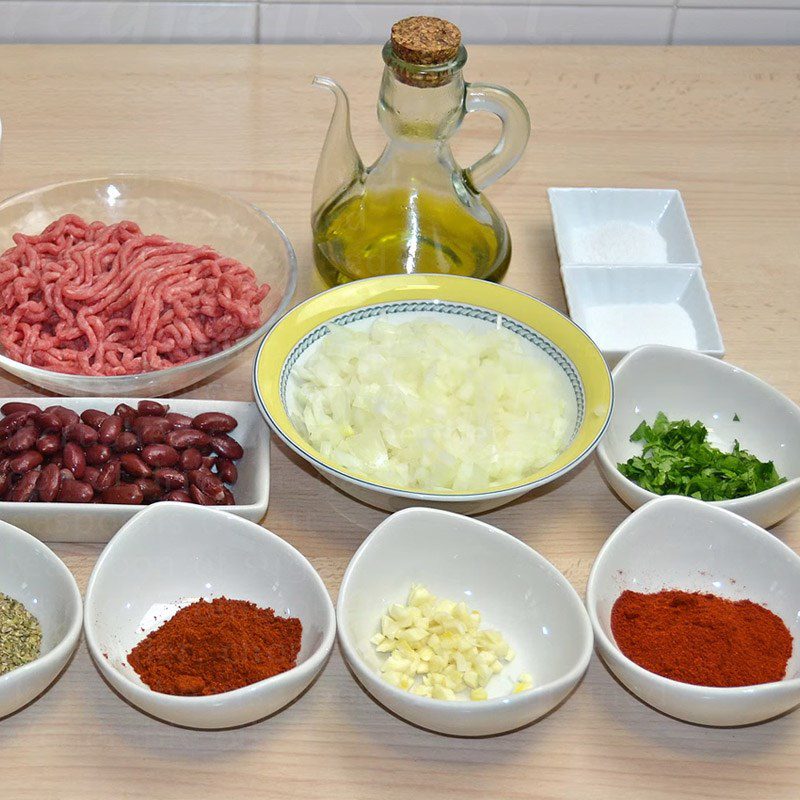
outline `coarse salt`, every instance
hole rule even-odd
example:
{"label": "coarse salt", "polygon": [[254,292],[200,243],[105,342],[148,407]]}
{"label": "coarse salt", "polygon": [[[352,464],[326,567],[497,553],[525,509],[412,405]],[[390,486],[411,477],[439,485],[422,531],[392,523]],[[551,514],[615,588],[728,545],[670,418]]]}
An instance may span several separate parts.
{"label": "coarse salt", "polygon": [[610,265],[617,264],[650,264],[667,262],[667,242],[656,228],[625,221],[611,221],[597,225],[581,227],[574,231],[572,243],[572,259],[573,263]]}
{"label": "coarse salt", "polygon": [[677,303],[614,304],[591,306],[585,312],[585,323],[587,331],[602,350],[626,351],[642,345],[653,344],[669,345],[689,349],[697,349],[697,336],[693,321],[687,311]]}

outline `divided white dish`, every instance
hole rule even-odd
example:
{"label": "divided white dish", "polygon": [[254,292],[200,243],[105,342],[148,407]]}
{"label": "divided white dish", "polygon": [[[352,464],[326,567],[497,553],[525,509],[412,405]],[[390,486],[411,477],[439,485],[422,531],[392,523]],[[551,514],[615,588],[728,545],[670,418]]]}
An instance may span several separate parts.
{"label": "divided white dish", "polygon": [[[720,358],[724,355],[723,341],[701,270],[687,267],[570,267],[562,269],[562,277],[571,318],[591,336],[611,367],[627,353],[644,344],[678,344],[680,335],[676,324],[672,330],[636,327],[631,320],[627,326],[624,319],[615,319],[616,313],[623,314],[625,308],[644,317],[657,305],[667,314],[664,320],[675,319],[675,311],[680,310],[695,333],[697,351]],[[665,341],[655,341],[661,336]]]}
{"label": "divided white dish", "polygon": [[764,527],[772,526],[800,506],[800,407],[760,379],[735,366],[708,356],[677,348],[649,346],[635,350],[624,358],[613,371],[615,402],[609,426],[596,451],[601,471],[613,490],[632,508],[637,508],[657,496],[622,475],[616,465],[641,452],[641,444],[630,442],[630,436],[643,420],[652,423],[660,410],[672,419],[700,420],[709,430],[709,439],[723,449],[731,449],[734,439],[762,460],[772,460],[780,474],[788,481],[766,491],[743,498],[707,503],[728,509]]}
{"label": "divided white dish", "polygon": [[[305,556],[278,536],[255,524],[216,509],[180,503],[161,503],[148,507],[126,524],[99,557],[86,588],[85,632],[88,649],[103,677],[125,698],[145,712],[170,723],[196,728],[215,729],[243,725],[263,718],[283,708],[306,689],[322,669],[334,644],[336,625],[333,605],[324,583]],[[273,608],[277,615],[299,617],[304,630],[296,668],[231,692],[205,696],[174,696],[153,691],[143,683],[127,661],[127,654],[146,634],[159,627],[181,607],[200,598],[211,599],[223,596]]]}
{"label": "divided white dish", "polygon": [[17,711],[40,695],[64,669],[77,645],[80,635],[83,616],[81,596],[75,579],[64,563],[45,545],[29,534],[5,521],[0,521],[0,591],[24,604],[28,611],[36,616],[42,629],[41,655],[36,660],[0,676],[0,718]]}
{"label": "divided white dish", "polygon": [[[463,736],[484,736],[513,730],[540,718],[558,706],[578,684],[588,665],[592,649],[592,634],[585,608],[568,580],[542,556],[515,537],[483,522],[443,510],[411,508],[393,514],[371,533],[356,552],[345,573],[338,596],[337,617],[339,640],[345,657],[359,681],[378,702],[411,723],[441,733]],[[482,625],[499,630],[518,654],[488,685],[488,701],[444,701],[412,695],[385,682],[379,672],[382,659],[369,640],[377,632],[380,618],[391,603],[405,603],[412,583],[421,583],[437,596],[463,602],[482,613]],[[516,694],[509,694],[520,674],[531,673],[535,688]]]}
{"label": "divided white dish", "polygon": [[[244,450],[243,458],[237,462],[239,478],[232,490],[236,499],[236,505],[226,506],[224,510],[257,523],[265,516],[269,499],[270,467],[269,433],[254,402],[178,399],[165,399],[171,411],[192,416],[205,412],[214,411],[230,414],[238,420],[238,426],[230,435],[240,443]],[[25,503],[0,501],[0,515],[2,519],[27,531],[43,541],[76,542],[107,542],[123,524],[141,510],[143,506],[111,504]],[[44,408],[51,405],[61,405],[79,413],[89,407],[111,413],[119,403],[128,403],[135,408],[138,398],[63,398],[29,397],[5,398],[4,402],[19,401],[33,403]]]}
{"label": "divided white dish", "polygon": [[[600,655],[617,678],[640,699],[664,713],[689,722],[713,726],[750,725],[779,715],[800,704],[800,573],[800,557],[766,530],[722,508],[685,497],[658,498],[634,512],[613,532],[597,556],[588,579],[586,601]],[[678,682],[647,671],[623,655],[615,643],[610,624],[611,609],[622,591],[656,592],[666,588],[714,594],[732,600],[747,599],[765,606],[783,620],[796,642],[784,680],[761,685],[729,688],[706,687]]]}
{"label": "divided white dish", "polygon": [[[667,246],[667,259],[653,264],[700,266],[701,262],[680,192],[676,190],[657,189],[590,188],[549,188],[548,193],[561,266],[587,264],[576,259],[574,237],[577,230],[618,221],[630,222],[655,230],[665,239]],[[636,266],[647,266],[644,261]],[[603,267],[609,264],[596,264]]]}

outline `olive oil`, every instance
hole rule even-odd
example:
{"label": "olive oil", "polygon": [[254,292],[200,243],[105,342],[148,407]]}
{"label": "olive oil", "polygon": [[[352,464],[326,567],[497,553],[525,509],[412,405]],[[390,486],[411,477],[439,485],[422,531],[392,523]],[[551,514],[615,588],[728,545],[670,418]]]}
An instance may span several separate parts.
{"label": "olive oil", "polygon": [[345,193],[319,212],[313,221],[314,256],[317,269],[327,285],[331,286],[357,279],[395,273],[436,273],[469,276],[499,281],[506,272],[510,258],[510,244],[505,226],[484,198],[475,201],[475,207],[466,206],[454,195],[392,190],[354,195]]}

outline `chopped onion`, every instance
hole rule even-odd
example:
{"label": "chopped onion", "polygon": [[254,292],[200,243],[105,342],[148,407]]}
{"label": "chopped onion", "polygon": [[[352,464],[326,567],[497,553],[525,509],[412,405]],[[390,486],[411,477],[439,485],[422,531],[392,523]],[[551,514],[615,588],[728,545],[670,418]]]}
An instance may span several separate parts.
{"label": "chopped onion", "polygon": [[405,322],[375,321],[367,331],[334,325],[305,362],[293,371],[292,421],[303,436],[327,460],[356,475],[384,485],[426,491],[477,492],[520,481],[554,459],[565,448],[571,436],[576,414],[574,395],[564,372],[548,357],[503,328],[462,329],[449,323],[419,319]]}

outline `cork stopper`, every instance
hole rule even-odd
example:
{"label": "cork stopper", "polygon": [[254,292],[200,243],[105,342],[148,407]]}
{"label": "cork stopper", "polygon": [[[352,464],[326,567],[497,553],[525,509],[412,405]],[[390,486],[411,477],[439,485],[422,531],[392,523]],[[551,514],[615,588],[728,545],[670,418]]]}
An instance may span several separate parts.
{"label": "cork stopper", "polygon": [[423,65],[433,65],[442,64],[452,60],[457,55],[461,42],[461,33],[458,27],[449,21],[429,16],[412,16],[399,21],[391,27],[391,43],[394,54],[400,59],[408,63]]}

